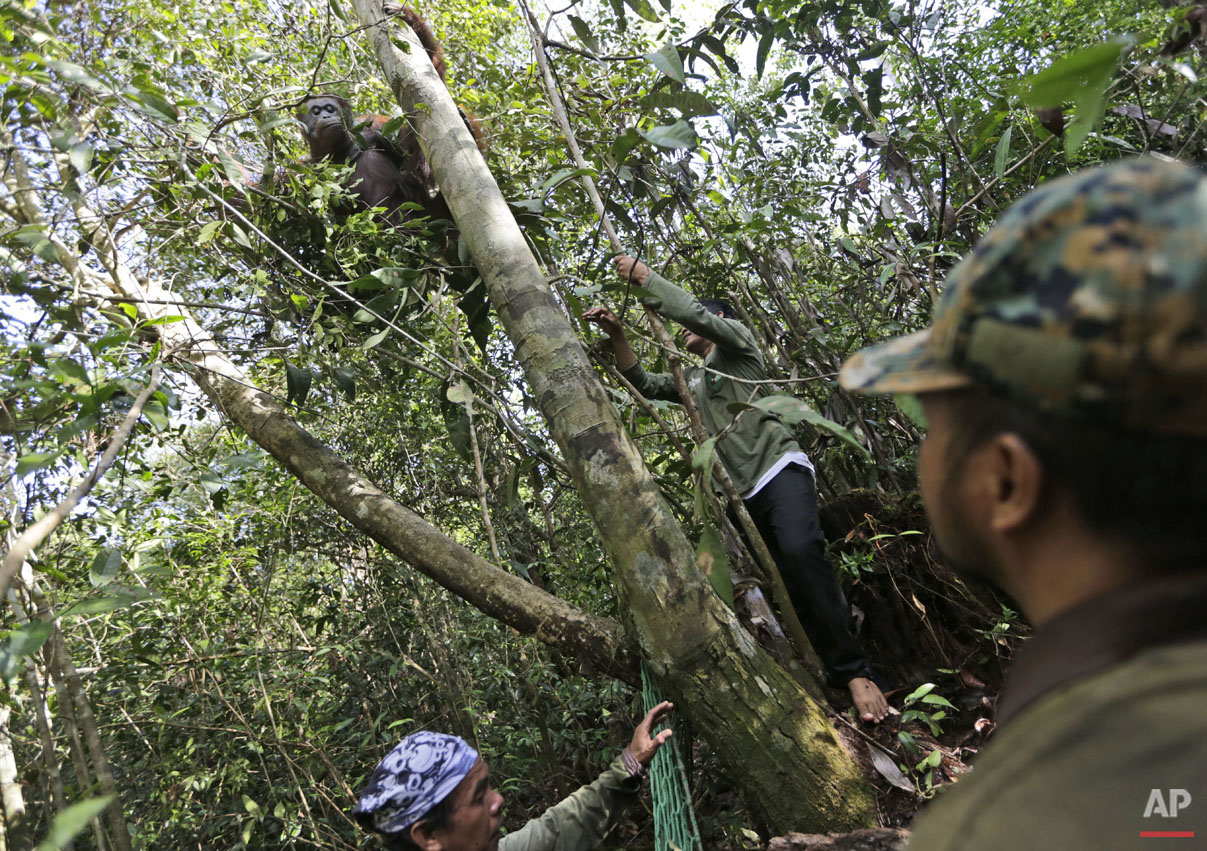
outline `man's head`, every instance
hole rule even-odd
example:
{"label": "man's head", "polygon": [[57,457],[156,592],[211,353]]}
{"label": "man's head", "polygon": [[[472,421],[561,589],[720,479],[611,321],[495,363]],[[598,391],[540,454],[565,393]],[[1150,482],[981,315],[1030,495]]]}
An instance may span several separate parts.
{"label": "man's head", "polygon": [[354,814],[365,828],[382,834],[388,848],[406,851],[494,851],[500,838],[502,797],[489,786],[489,768],[472,747],[458,737],[425,731],[408,736],[377,765],[361,792]]}
{"label": "man's head", "polygon": [[724,299],[718,298],[702,298],[698,301],[708,312],[729,319],[736,319],[737,315],[735,310],[730,302]]}
{"label": "man's head", "polygon": [[[706,356],[713,347],[714,342],[685,328],[683,332],[683,343],[686,350],[701,357]],[[708,312],[729,319],[736,319],[736,313],[731,303],[724,299],[714,298],[703,298],[698,301]]]}
{"label": "man's head", "polygon": [[[1019,584],[1041,584],[1050,600],[1076,598],[1075,584],[1090,585],[1082,567],[1099,572],[1098,584],[1120,584],[1152,571],[1169,571],[1201,562],[1187,558],[1207,545],[1200,518],[1207,509],[1207,180],[1191,168],[1147,159],[1096,169],[1049,183],[1017,202],[948,277],[931,329],[859,353],[844,366],[840,382],[850,390],[919,394],[931,424],[919,461],[920,483],[941,544],[956,564],[987,575],[1017,594]],[[1041,556],[1067,548],[1069,570],[1045,577],[1025,576],[1038,548]],[[1077,561],[1092,551],[1094,568]]]}

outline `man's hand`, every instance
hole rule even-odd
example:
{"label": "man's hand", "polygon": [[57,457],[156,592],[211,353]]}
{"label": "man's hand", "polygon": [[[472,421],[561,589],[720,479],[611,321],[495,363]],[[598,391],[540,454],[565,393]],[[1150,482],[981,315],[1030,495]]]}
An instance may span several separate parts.
{"label": "man's hand", "polygon": [[644,767],[648,767],[655,754],[664,743],[672,737],[672,732],[669,728],[661,731],[651,737],[651,729],[668,713],[673,709],[673,703],[664,701],[651,709],[635,729],[629,749],[638,762]]}
{"label": "man's hand", "polygon": [[582,314],[583,318],[589,322],[598,325],[600,329],[610,337],[624,336],[625,332],[622,323],[611,310],[605,307],[595,307],[589,309]]}
{"label": "man's hand", "polygon": [[616,255],[612,260],[621,279],[626,282],[631,282],[638,285],[644,285],[650,273],[650,268],[640,261],[626,255]]}
{"label": "man's hand", "polygon": [[605,307],[595,307],[583,312],[583,318],[587,321],[597,325],[610,337],[617,368],[623,371],[637,363],[637,359],[627,339],[623,325],[611,310]]}

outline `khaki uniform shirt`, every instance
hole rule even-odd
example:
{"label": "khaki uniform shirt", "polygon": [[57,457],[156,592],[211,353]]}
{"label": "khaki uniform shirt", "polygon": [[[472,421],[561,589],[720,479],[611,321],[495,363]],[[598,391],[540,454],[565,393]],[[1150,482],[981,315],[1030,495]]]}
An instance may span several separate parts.
{"label": "khaki uniform shirt", "polygon": [[[750,330],[737,320],[724,318],[708,312],[695,297],[652,271],[643,286],[656,297],[643,299],[646,305],[714,343],[702,367],[685,365],[684,376],[706,431],[713,436],[732,422],[735,416],[727,407],[734,402],[748,403],[767,394],[766,385],[740,383],[732,378],[765,382],[767,376],[762,356]],[[747,494],[782,455],[801,449],[790,431],[776,415],[757,410],[743,412],[732,431],[716,444],[717,454],[740,494]],[[639,363],[621,372],[645,398],[681,402],[673,376],[668,373],[647,373]]]}
{"label": "khaki uniform shirt", "polygon": [[504,836],[498,846],[499,851],[593,851],[606,835],[625,806],[634,799],[641,787],[641,779],[632,777],[619,757],[593,782],[581,788],[517,831]]}
{"label": "khaki uniform shirt", "polygon": [[1076,849],[1186,849],[1207,847],[1207,575],[1200,567],[1195,573],[1139,584],[1083,603],[1042,627],[1020,652],[999,706],[999,730],[975,761],[973,772],[945,791],[918,817],[909,851]]}

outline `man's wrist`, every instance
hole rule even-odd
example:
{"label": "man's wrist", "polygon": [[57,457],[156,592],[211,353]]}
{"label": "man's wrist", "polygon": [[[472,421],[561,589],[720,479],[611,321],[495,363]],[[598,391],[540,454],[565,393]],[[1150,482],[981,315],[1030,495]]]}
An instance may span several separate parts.
{"label": "man's wrist", "polygon": [[633,753],[631,747],[626,746],[621,754],[621,761],[625,768],[629,773],[630,777],[641,779],[645,777],[649,770],[639,762]]}

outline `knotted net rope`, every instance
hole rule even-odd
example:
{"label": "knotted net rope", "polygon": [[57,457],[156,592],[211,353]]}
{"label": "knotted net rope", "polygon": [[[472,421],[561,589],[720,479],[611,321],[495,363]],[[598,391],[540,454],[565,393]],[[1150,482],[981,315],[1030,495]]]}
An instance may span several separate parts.
{"label": "knotted net rope", "polygon": [[[675,720],[672,724],[674,734],[669,742],[656,753],[650,767],[650,779],[655,831],[655,851],[703,851],[698,827],[692,806],[685,759],[685,753],[690,759],[690,734],[686,720]],[[641,664],[643,705],[646,712],[666,699],[644,659]],[[662,721],[657,729],[662,729],[666,722]]]}

